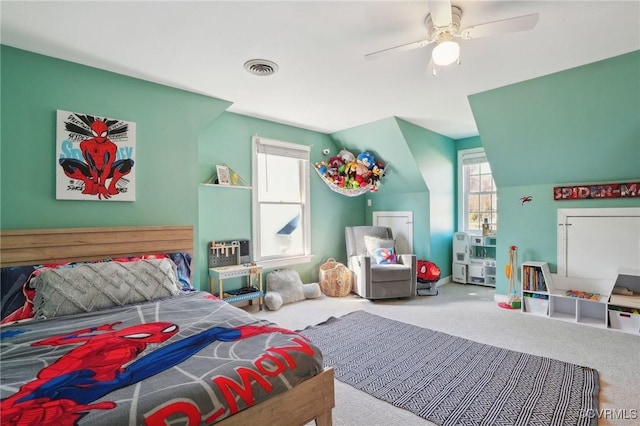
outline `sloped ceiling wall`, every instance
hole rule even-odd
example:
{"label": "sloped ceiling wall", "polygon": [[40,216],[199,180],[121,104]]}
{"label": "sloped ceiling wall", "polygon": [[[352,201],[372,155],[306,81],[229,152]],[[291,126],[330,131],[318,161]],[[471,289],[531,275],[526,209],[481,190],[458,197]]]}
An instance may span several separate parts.
{"label": "sloped ceiling wall", "polygon": [[640,50],[628,54],[516,84],[469,96],[469,100],[497,186],[514,186],[546,184],[618,181],[640,177]]}
{"label": "sloped ceiling wall", "polygon": [[334,133],[330,135],[339,149],[346,148],[357,156],[361,151],[368,151],[384,162],[388,166],[385,172],[379,192],[382,194],[424,192],[427,188],[403,134],[400,129],[396,117],[389,118]]}

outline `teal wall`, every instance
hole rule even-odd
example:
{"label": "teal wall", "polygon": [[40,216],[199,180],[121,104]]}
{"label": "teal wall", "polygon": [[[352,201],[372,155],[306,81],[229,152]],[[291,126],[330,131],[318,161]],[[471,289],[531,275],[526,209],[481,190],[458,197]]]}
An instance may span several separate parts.
{"label": "teal wall", "polygon": [[550,183],[597,182],[638,178],[640,161],[640,77],[640,50],[610,59],[470,96],[469,101],[498,187]]}
{"label": "teal wall", "polygon": [[[610,59],[470,96],[469,100],[498,189],[498,272],[496,293],[507,294],[508,282],[503,272],[508,260],[509,245],[518,246],[518,261],[537,260],[549,262],[553,273],[556,269],[556,218],[558,208],[623,207],[640,206],[640,198],[601,200],[553,201],[552,192],[553,185],[640,180],[640,52],[636,51]],[[534,200],[523,205],[519,199],[524,196],[532,196]]]}
{"label": "teal wall", "polygon": [[[427,187],[416,165],[410,148],[396,118],[392,117],[330,134],[339,150],[345,147],[355,154],[364,151],[369,151],[384,162],[386,166],[385,172],[379,192],[375,195],[381,195],[403,193],[413,193],[427,190]],[[429,132],[425,128],[423,132]]]}
{"label": "teal wall", "polygon": [[[1,164],[0,183],[1,194],[0,227],[6,229],[61,227],[150,225],[196,225],[198,212],[197,174],[198,134],[229,106],[227,102],[28,52],[1,45]],[[60,201],[55,200],[56,109],[93,114],[132,121],[137,124],[136,147],[136,202]]]}
{"label": "teal wall", "polygon": [[[445,277],[451,275],[452,241],[452,235],[455,229],[456,208],[455,191],[456,162],[457,158],[455,143],[452,139],[412,124],[402,120],[397,121],[404,136],[413,158],[427,187],[426,208],[417,207],[416,213],[428,221],[428,229],[423,233],[414,232],[414,239],[425,239],[429,245],[429,250],[419,259],[427,259],[437,264],[441,270],[441,276]],[[420,197],[412,197],[419,203]]]}
{"label": "teal wall", "polygon": [[474,136],[467,138],[456,140],[455,145],[457,151],[467,149],[478,148],[482,148],[482,139],[478,136]]}
{"label": "teal wall", "polygon": [[[249,182],[251,178],[250,144],[253,135],[310,145],[312,162],[324,160],[321,150],[328,147],[334,154],[344,146],[355,152],[367,149],[389,164],[380,192],[350,199],[333,192],[312,172],[312,263],[296,266],[305,281],[316,280],[319,265],[329,257],[345,262],[344,226],[370,223],[373,210],[413,210],[415,254],[438,263],[445,277],[450,274],[452,232],[456,229],[457,165],[456,150],[484,146],[498,186],[498,293],[506,294],[507,282],[503,272],[510,245],[518,245],[520,262],[532,259],[549,261],[554,269],[556,256],[555,225],[557,207],[639,207],[640,199],[552,202],[552,187],[557,184],[638,180],[640,173],[640,52],[633,53],[468,97],[482,138],[476,137],[455,141],[393,117],[328,135],[226,112],[229,102],[7,47],[1,45],[1,73],[0,228],[6,229],[61,227],[188,224],[196,227],[196,265],[194,283],[208,289],[206,270],[206,243],[211,240],[251,237],[251,193],[247,190],[200,186],[213,172],[216,164],[227,163]],[[55,196],[55,111],[60,109],[106,116],[137,122],[137,198],[136,202],[56,201]],[[521,196],[533,195],[533,202],[521,205]]]}
{"label": "teal wall", "polygon": [[383,160],[388,166],[379,192],[365,196],[372,201],[372,207],[366,207],[366,224],[372,224],[372,211],[412,211],[414,220],[414,252],[419,259],[431,260],[441,268],[443,278],[451,274],[451,239],[454,227],[455,210],[454,191],[455,162],[456,154],[454,141],[448,138],[397,118],[393,117],[331,134],[339,147],[346,147],[354,151],[369,150]]}
{"label": "teal wall", "polygon": [[[208,241],[236,238],[251,238],[251,192],[247,190],[201,186],[213,172],[216,164],[228,164],[251,182],[251,136],[257,133],[262,136],[310,145],[312,162],[322,161],[322,148],[337,149],[328,135],[225,112],[230,103],[216,99],[16,49],[2,45],[1,175],[0,228],[5,229],[64,227],[188,224],[196,228],[194,285],[208,289],[206,266],[206,245]],[[135,202],[61,201],[55,199],[55,117],[57,109],[107,116],[136,122],[137,198]],[[364,197],[348,198],[332,192],[312,171],[311,181],[312,235],[313,262],[298,267],[304,280],[316,280],[319,265],[331,256],[345,263],[344,226],[364,224]]]}
{"label": "teal wall", "polygon": [[[337,148],[328,135],[236,114],[225,112],[202,134],[199,142],[198,173],[202,183],[215,171],[215,164],[227,164],[251,185],[251,137],[257,134],[262,137],[311,146],[311,164],[324,160],[323,149],[328,148],[335,154]],[[364,197],[349,198],[331,191],[315,172],[311,169],[311,236],[313,260],[310,264],[292,266],[299,272],[304,282],[317,281],[319,266],[331,257],[346,264],[344,226],[364,224]],[[251,239],[251,191],[234,188],[215,187],[199,185],[199,224],[198,249],[201,254],[198,262],[206,263],[206,244],[212,240]],[[201,288],[209,288],[205,277],[201,277]],[[230,283],[230,289],[236,284]]]}
{"label": "teal wall", "polygon": [[429,195],[429,191],[424,192],[385,194],[377,194],[366,197],[371,199],[371,206],[366,208],[366,225],[373,225],[373,211],[411,211],[413,214],[414,226],[413,239],[413,252],[417,255],[418,259],[431,259],[432,250],[431,245],[429,215],[429,208],[430,204]]}

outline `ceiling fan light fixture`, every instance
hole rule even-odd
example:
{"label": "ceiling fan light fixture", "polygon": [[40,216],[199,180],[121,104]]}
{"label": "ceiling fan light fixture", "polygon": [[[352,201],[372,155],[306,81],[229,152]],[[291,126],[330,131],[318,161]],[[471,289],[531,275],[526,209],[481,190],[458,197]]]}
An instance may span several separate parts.
{"label": "ceiling fan light fixture", "polygon": [[449,65],[455,62],[459,59],[460,47],[458,43],[450,40],[439,42],[432,52],[432,58],[434,63],[439,66],[444,66]]}

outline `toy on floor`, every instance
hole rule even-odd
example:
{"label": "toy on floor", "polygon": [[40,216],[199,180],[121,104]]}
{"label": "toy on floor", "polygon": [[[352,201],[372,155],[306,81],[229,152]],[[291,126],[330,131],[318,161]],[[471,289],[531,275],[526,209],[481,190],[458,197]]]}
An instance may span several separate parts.
{"label": "toy on floor", "polygon": [[506,276],[509,280],[509,294],[507,302],[501,302],[498,304],[501,308],[508,309],[521,309],[521,300],[517,293],[515,289],[515,280],[517,261],[517,246],[514,245],[509,247],[509,264],[506,266],[505,271]]}
{"label": "toy on floor", "polygon": [[266,283],[266,293],[264,297],[264,302],[267,308],[274,311],[280,309],[283,305],[307,299],[316,298],[322,294],[318,283],[303,284],[299,276],[298,272],[292,269],[281,269],[270,272],[267,276]]}
{"label": "toy on floor", "polygon": [[417,260],[417,294],[421,296],[432,296],[438,294],[437,283],[441,275],[441,270],[436,264],[426,260]]}
{"label": "toy on floor", "polygon": [[566,290],[565,293],[566,296],[574,297],[578,298],[591,300],[595,301],[599,301],[601,296],[600,294],[596,293],[588,292],[577,290]]}

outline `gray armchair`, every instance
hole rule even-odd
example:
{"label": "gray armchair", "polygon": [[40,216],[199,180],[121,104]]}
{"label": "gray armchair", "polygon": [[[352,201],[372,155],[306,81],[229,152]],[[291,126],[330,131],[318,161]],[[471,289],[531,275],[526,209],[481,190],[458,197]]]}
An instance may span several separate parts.
{"label": "gray armchair", "polygon": [[[393,240],[392,230],[388,227],[368,226],[345,227],[346,246],[349,269],[353,271],[355,276],[353,291],[360,296],[367,299],[377,299],[411,297],[416,295],[417,283],[417,257],[412,254],[397,254],[398,264],[379,264],[369,255],[365,241],[365,236],[369,236],[384,240]],[[370,245],[373,239],[368,239]]]}

